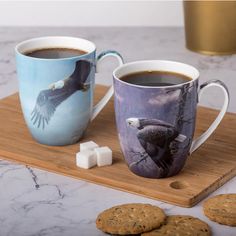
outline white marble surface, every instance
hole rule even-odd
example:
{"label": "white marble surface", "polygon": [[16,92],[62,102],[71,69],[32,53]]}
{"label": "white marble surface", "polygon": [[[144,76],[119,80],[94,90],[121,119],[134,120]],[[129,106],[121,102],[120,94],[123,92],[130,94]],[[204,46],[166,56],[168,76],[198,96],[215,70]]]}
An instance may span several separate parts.
{"label": "white marble surface", "polygon": [[[76,236],[98,236],[104,234],[96,229],[95,222],[96,216],[100,211],[117,204],[132,202],[139,202],[155,204],[165,209],[167,214],[189,214],[205,220],[211,227],[214,235],[223,236],[231,236],[236,235],[236,228],[224,226],[209,221],[202,212],[202,202],[192,208],[183,208],[127,193],[58,175],[37,169],[11,163],[0,159],[0,236]],[[116,49],[123,55],[126,61],[145,59],[167,59],[185,62],[196,66],[201,72],[201,81],[218,78],[224,81],[229,87],[231,98],[229,111],[236,112],[236,56],[210,57],[197,54],[186,50],[184,46],[184,34],[182,29],[177,28],[55,28],[0,28],[0,99],[17,91],[16,73],[13,47],[20,41],[33,37],[48,35],[69,35],[87,38],[95,42],[99,51],[106,49]],[[222,101],[219,91],[212,91],[203,97],[202,105],[219,108]],[[97,77],[97,83],[111,84],[111,67],[115,65],[111,62],[104,65],[103,70]],[[236,192],[236,177],[211,195]]]}

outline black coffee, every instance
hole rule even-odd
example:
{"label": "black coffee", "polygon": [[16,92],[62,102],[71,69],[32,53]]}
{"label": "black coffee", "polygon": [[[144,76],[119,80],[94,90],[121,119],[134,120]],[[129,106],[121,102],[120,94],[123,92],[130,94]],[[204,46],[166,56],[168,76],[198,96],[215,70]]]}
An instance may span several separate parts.
{"label": "black coffee", "polygon": [[175,72],[157,71],[141,71],[143,72],[132,73],[124,76],[120,78],[122,80],[128,83],[144,86],[169,86],[183,83],[187,82],[191,80],[191,78],[182,74],[174,73]]}
{"label": "black coffee", "polygon": [[43,49],[38,49],[24,53],[25,55],[36,58],[50,59],[54,59],[69,58],[78,56],[88,53],[86,52],[81,50],[68,48],[41,48]]}

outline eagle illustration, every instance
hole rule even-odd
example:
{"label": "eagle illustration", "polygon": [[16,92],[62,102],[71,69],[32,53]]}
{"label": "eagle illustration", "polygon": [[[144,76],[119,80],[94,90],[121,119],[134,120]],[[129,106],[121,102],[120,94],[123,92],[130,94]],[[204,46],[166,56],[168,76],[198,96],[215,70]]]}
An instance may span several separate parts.
{"label": "eagle illustration", "polygon": [[144,150],[144,153],[140,153],[141,158],[139,161],[131,163],[131,165],[137,164],[149,157],[155,162],[158,167],[163,169],[163,177],[168,175],[169,168],[171,167],[173,160],[173,154],[176,153],[176,144],[180,142],[184,142],[186,138],[186,135],[181,134],[176,130],[174,126],[168,123],[157,119],[135,118],[128,118],[126,121],[128,126],[138,129],[137,133],[137,137],[140,144]]}
{"label": "eagle illustration", "polygon": [[75,69],[71,75],[67,78],[63,80],[60,80],[52,84],[50,84],[48,89],[40,91],[40,92],[37,98],[35,106],[31,114],[31,120],[38,128],[42,127],[43,130],[46,124],[48,124],[56,109],[60,104],[77,91],[82,90],[80,91],[85,91],[89,89],[89,84],[85,83],[90,73],[91,69],[93,65],[91,62],[84,60],[80,60],[76,62]]}

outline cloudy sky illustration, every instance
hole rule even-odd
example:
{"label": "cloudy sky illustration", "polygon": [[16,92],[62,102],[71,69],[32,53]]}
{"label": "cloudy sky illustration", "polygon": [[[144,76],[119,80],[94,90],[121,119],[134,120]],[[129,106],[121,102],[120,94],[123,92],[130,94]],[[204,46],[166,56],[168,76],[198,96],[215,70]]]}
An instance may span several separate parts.
{"label": "cloudy sky illustration", "polygon": [[180,94],[180,90],[176,90],[172,92],[168,93],[164,90],[161,90],[161,93],[156,96],[149,99],[148,102],[149,104],[159,106],[159,107],[165,105],[163,104],[171,103],[175,101],[179,98]]}

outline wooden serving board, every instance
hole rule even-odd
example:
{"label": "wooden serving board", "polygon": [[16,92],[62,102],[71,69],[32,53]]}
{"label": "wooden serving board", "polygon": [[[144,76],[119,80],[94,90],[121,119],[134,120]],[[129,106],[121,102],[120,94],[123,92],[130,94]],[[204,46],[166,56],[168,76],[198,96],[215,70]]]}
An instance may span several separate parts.
{"label": "wooden serving board", "polygon": [[[42,145],[33,140],[24,122],[19,102],[18,93],[0,101],[0,158],[2,158],[53,172],[99,184],[109,187],[121,190],[185,207],[191,207],[236,175],[236,115],[228,113],[212,137],[198,150],[189,158],[184,168],[179,175],[164,179],[149,179],[137,176],[130,172],[123,159],[117,136],[114,116],[113,101],[110,101],[101,113],[90,125],[82,141],[93,140],[101,146],[107,145],[114,151],[114,165],[106,167],[97,167],[87,170],[82,169],[77,167],[75,163],[75,153],[79,151],[79,144],[61,147],[54,147]],[[205,130],[216,116],[217,111],[200,107],[198,110],[198,121],[196,131],[197,136]],[[96,89],[96,101],[105,93],[106,87],[98,86]]]}

